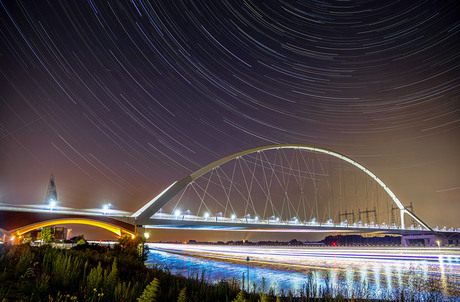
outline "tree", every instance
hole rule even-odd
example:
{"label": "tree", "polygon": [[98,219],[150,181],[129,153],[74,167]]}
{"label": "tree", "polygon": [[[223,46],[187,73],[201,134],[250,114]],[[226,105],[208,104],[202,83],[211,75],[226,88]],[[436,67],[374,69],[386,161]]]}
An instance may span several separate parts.
{"label": "tree", "polygon": [[248,301],[246,298],[245,300],[244,293],[243,291],[240,291],[237,296],[232,302],[248,302]]}
{"label": "tree", "polygon": [[178,300],[176,301],[181,302],[187,302],[186,291],[186,287],[184,287],[180,292],[178,298]]}
{"label": "tree", "polygon": [[43,227],[41,231],[41,238],[44,242],[49,243],[53,241],[54,239],[53,231],[51,226],[46,226],[48,227]]}
{"label": "tree", "polygon": [[119,244],[115,245],[115,250],[119,252],[122,252],[129,255],[135,255],[142,262],[148,259],[148,249],[145,249],[144,246],[145,242],[145,238],[138,236],[134,237],[134,238],[130,236],[123,236],[118,239],[118,243]]}
{"label": "tree", "polygon": [[32,236],[30,232],[26,233],[25,235],[22,243],[28,244],[32,242]]}
{"label": "tree", "polygon": [[154,278],[154,279],[144,290],[141,296],[137,299],[138,301],[139,302],[153,302],[157,300],[159,289],[159,280],[156,278]]}
{"label": "tree", "polygon": [[81,235],[77,237],[76,239],[76,243],[77,247],[79,245],[86,245],[87,243],[87,242],[84,237],[84,235]]}

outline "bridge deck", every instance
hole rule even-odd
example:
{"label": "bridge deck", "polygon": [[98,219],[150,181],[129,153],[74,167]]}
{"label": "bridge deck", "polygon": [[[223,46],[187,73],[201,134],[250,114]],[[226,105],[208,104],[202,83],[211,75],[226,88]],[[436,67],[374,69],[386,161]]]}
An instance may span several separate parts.
{"label": "bridge deck", "polygon": [[[343,226],[331,224],[319,223],[314,224],[304,223],[297,223],[275,222],[271,223],[263,222],[255,223],[253,222],[221,220],[209,219],[184,219],[158,218],[152,217],[145,226],[147,228],[159,228],[182,229],[197,229],[230,230],[239,231],[237,230],[248,231],[301,232],[318,232],[365,233],[403,235],[416,235],[433,234],[438,232],[426,230],[391,228],[387,227],[385,228],[376,226],[374,227],[355,227],[351,225],[347,226]],[[447,236],[457,232],[441,232]]]}

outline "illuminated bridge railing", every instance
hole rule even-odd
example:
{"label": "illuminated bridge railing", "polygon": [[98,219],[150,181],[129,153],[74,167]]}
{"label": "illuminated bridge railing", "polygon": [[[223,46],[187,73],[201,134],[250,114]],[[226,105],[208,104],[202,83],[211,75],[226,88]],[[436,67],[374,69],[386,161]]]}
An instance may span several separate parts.
{"label": "illuminated bridge railing", "polygon": [[[384,223],[380,224],[376,224],[372,222],[368,224],[356,223],[349,223],[345,221],[339,223],[335,223],[331,220],[324,222],[319,222],[315,220],[309,221],[301,221],[295,218],[291,220],[280,220],[279,218],[273,217],[273,219],[260,219],[257,217],[236,217],[236,215],[231,217],[215,216],[206,215],[204,216],[199,216],[191,214],[181,213],[178,212],[173,214],[161,212],[158,212],[151,217],[155,219],[181,222],[179,221],[188,222],[200,222],[218,224],[238,223],[244,225],[244,224],[259,225],[287,226],[318,227],[331,228],[338,227],[336,228],[364,229],[387,230],[423,230],[422,226],[413,226],[402,228],[395,225],[391,226]],[[460,232],[460,228],[456,229],[443,227],[445,228],[440,229],[437,227],[433,230],[440,232]]]}

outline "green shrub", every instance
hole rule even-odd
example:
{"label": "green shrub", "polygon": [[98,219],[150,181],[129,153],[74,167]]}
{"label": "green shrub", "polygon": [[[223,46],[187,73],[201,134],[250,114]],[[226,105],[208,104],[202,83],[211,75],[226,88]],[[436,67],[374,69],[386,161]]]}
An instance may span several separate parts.
{"label": "green shrub", "polygon": [[180,292],[178,298],[178,300],[176,301],[181,302],[187,302],[186,289],[186,287],[184,287]]}
{"label": "green shrub", "polygon": [[27,270],[27,269],[32,267],[33,262],[34,258],[34,254],[31,249],[30,247],[28,248],[24,248],[24,250],[20,255],[15,270],[15,276],[18,278],[24,274]]}
{"label": "green shrub", "polygon": [[95,295],[97,294],[102,282],[103,278],[103,271],[104,271],[101,266],[101,262],[99,262],[97,267],[90,270],[90,272],[87,277],[86,284],[86,297],[90,297]]}
{"label": "green shrub", "polygon": [[160,284],[157,278],[154,278],[154,279],[145,289],[142,293],[142,294],[137,300],[140,302],[153,302],[157,301],[159,289],[159,284]]}

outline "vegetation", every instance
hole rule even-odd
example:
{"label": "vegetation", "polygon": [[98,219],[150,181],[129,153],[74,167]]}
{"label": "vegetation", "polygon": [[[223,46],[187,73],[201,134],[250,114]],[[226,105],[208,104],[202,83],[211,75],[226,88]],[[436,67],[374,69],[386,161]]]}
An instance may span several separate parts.
{"label": "vegetation", "polygon": [[[138,238],[123,237],[114,247],[108,247],[83,243],[81,237],[76,240],[77,244],[71,249],[58,249],[46,244],[39,247],[26,244],[13,246],[9,245],[0,245],[0,301],[101,301],[231,301],[237,296],[239,289],[236,282],[231,283],[223,281],[217,285],[212,285],[205,282],[203,278],[189,278],[175,276],[166,271],[156,268],[147,268],[143,263],[148,253],[139,248],[144,242]],[[254,293],[252,301],[258,301]]]}
{"label": "vegetation", "polygon": [[54,240],[53,231],[51,226],[46,226],[48,227],[43,227],[41,231],[41,238],[44,242],[48,243],[53,241]]}
{"label": "vegetation", "polygon": [[[33,247],[26,244],[15,246],[0,245],[0,301],[127,301],[152,301],[209,302],[214,301],[231,302],[320,301],[347,301],[344,297],[350,295],[337,289],[318,287],[313,276],[308,274],[303,290],[294,297],[292,292],[282,293],[277,297],[272,290],[266,292],[264,281],[259,294],[254,284],[251,292],[243,291],[236,280],[223,280],[215,284],[210,284],[204,279],[204,274],[186,277],[172,275],[168,270],[156,267],[148,268],[143,264],[147,253],[138,247],[145,243],[139,238],[126,237],[121,239],[113,248],[96,245],[91,245],[78,239],[79,244],[70,249],[60,249],[49,246]],[[399,301],[441,301],[443,297],[434,291],[425,295],[409,295],[405,292],[385,299]],[[368,301],[368,289],[361,289],[350,296],[359,298],[348,299],[348,301]]]}

